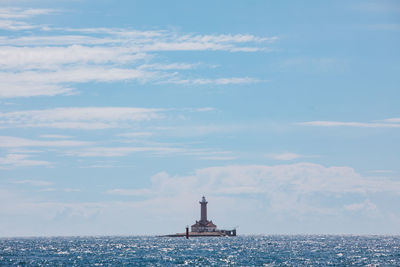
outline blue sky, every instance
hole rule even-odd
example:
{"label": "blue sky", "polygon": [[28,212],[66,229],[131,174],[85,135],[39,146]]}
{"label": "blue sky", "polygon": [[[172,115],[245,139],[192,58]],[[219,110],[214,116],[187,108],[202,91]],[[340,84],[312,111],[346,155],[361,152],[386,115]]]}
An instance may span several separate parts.
{"label": "blue sky", "polygon": [[199,200],[204,194],[209,202],[209,217],[221,228],[237,227],[240,234],[296,234],[309,233],[398,234],[400,195],[400,75],[400,1],[251,1],[155,1],[0,1],[0,236],[64,235],[163,234],[179,232],[199,218]]}

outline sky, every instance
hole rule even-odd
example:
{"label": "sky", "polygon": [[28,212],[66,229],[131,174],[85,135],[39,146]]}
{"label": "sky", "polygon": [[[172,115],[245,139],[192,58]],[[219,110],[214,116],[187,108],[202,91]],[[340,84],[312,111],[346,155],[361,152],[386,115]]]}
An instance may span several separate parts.
{"label": "sky", "polygon": [[208,199],[208,217],[221,229],[237,228],[239,234],[400,234],[400,1],[222,1],[40,0],[0,0],[0,236],[137,235],[154,235],[180,232],[200,218],[200,200],[203,195]]}

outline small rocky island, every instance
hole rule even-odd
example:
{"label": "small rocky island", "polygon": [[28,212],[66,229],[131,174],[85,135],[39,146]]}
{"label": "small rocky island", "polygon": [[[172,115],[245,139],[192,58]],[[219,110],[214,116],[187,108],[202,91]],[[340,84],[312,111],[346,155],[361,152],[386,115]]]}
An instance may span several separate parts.
{"label": "small rocky island", "polygon": [[231,230],[227,230],[217,229],[217,226],[210,220],[209,222],[207,219],[207,205],[208,203],[203,195],[201,203],[199,202],[201,206],[201,213],[200,220],[191,226],[191,231],[189,232],[187,228],[187,233],[181,233],[166,235],[166,237],[203,237],[211,237],[232,236],[236,236],[236,229]]}

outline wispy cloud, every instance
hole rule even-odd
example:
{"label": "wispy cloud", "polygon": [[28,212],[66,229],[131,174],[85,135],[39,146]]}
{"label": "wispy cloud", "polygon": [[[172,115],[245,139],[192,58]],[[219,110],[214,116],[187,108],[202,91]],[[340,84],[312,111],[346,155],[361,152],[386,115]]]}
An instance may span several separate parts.
{"label": "wispy cloud", "polygon": [[125,80],[130,80],[145,81],[152,78],[154,74],[134,69],[115,68],[93,67],[85,67],[81,68],[74,68],[55,71],[25,71],[16,73],[10,72],[0,72],[0,81],[3,85],[0,91],[0,97],[8,98],[9,97],[15,97],[39,95],[46,95],[69,94],[73,93],[73,89],[67,86],[64,86],[65,83],[80,83],[97,81],[98,82],[109,82]]}
{"label": "wispy cloud", "polygon": [[[147,58],[147,55],[143,53],[134,53],[131,49],[124,47],[106,47],[96,46],[94,47],[78,45],[73,45],[69,46],[47,46],[31,47],[3,46],[0,51],[0,56],[2,59],[0,63],[0,69],[11,70],[30,70],[28,69],[43,70],[60,69],[64,67],[63,65],[86,65],[90,64],[95,65],[115,63],[122,64],[134,62]],[[156,64],[150,65],[141,65],[141,69],[184,69],[184,67],[190,68],[191,65],[185,64],[172,64],[168,65]]]}
{"label": "wispy cloud", "polygon": [[35,28],[40,27],[44,26],[33,25],[26,22],[23,20],[30,18],[34,16],[45,15],[56,12],[55,10],[47,9],[29,9],[17,8],[0,8],[0,29],[10,30],[14,31],[21,30],[26,30]]}
{"label": "wispy cloud", "polygon": [[134,81],[142,83],[153,82],[161,84],[204,85],[208,85],[213,84],[218,85],[241,84],[247,84],[261,82],[258,79],[246,77],[242,78],[238,77],[232,77],[212,79],[197,78],[195,79],[184,79],[176,77],[176,73],[162,73],[151,71],[145,71],[141,69],[123,68],[92,67],[79,67],[69,68],[53,71],[32,71],[12,72],[8,71],[0,72],[0,81],[3,85],[0,89],[0,98],[24,97],[37,96],[73,95],[79,93],[69,84],[74,83],[101,82]]}
{"label": "wispy cloud", "polygon": [[20,111],[4,113],[0,113],[0,126],[5,127],[43,127],[56,128],[79,129],[84,129],[88,130],[121,127],[122,124],[159,119],[164,117],[163,110],[161,109],[134,108],[130,107],[88,107],[76,108],[70,107],[68,108],[60,108],[40,110],[34,110]]}
{"label": "wispy cloud", "polygon": [[71,138],[73,137],[65,135],[51,134],[43,134],[39,136],[42,138],[58,139],[66,139]]}
{"label": "wispy cloud", "polygon": [[[183,51],[217,51],[240,52],[255,52],[265,50],[267,44],[271,44],[278,40],[278,37],[260,37],[252,35],[223,35],[186,35],[178,32],[162,30],[160,31],[138,31],[127,29],[103,29],[105,28],[93,29],[93,32],[82,29],[61,29],[49,28],[46,32],[52,31],[53,35],[47,36],[28,36],[9,38],[0,38],[0,44],[7,45],[25,45],[29,46],[36,45],[57,45],[61,46],[70,45],[85,45],[89,44],[93,45],[112,44],[118,47],[127,47],[131,53],[150,52]],[[60,35],[54,33],[69,31],[84,33],[71,35],[66,34]],[[96,30],[103,31],[104,36],[92,35]]]}
{"label": "wispy cloud", "polygon": [[[85,157],[97,157],[101,158],[124,157],[134,154],[141,153],[149,155],[153,157],[180,156],[191,157],[201,160],[228,161],[237,159],[237,155],[230,151],[223,151],[205,148],[195,148],[187,146],[183,146],[183,144],[173,144],[143,141],[136,140],[137,145],[111,146],[88,146],[76,149],[76,148],[69,150],[66,154],[70,156]],[[108,162],[102,163],[91,165],[92,168],[97,167],[102,168],[111,166],[115,166],[115,164],[111,164]]]}
{"label": "wispy cloud", "polygon": [[0,147],[7,148],[30,147],[65,147],[86,146],[92,144],[91,142],[78,141],[68,140],[61,140],[51,141],[35,140],[29,139],[10,136],[0,136]]}
{"label": "wispy cloud", "polygon": [[2,19],[1,21],[0,19],[0,29],[15,30],[25,30],[35,28],[35,26],[29,24],[21,21],[10,20],[6,20]]}
{"label": "wispy cloud", "polygon": [[163,70],[186,70],[191,69],[197,66],[199,64],[191,64],[181,63],[163,64],[159,63],[156,63],[152,64],[144,64],[139,66],[139,69],[144,69]]}
{"label": "wispy cloud", "polygon": [[201,77],[190,79],[186,77],[185,71],[195,68],[199,63],[191,63],[171,62],[165,63],[157,62],[157,57],[159,53],[171,51],[198,51],[255,52],[264,50],[279,38],[275,36],[264,37],[247,34],[207,34],[203,35],[166,30],[146,31],[118,28],[56,28],[49,26],[32,25],[26,22],[31,16],[46,15],[57,11],[47,9],[23,9],[3,8],[0,12],[0,28],[24,31],[35,27],[41,34],[25,36],[20,34],[14,36],[0,37],[0,59],[0,82],[2,86],[0,90],[0,98],[40,96],[70,95],[76,93],[73,85],[78,83],[93,82],[105,82],[130,81],[144,83],[170,83],[190,85],[204,85],[215,84],[219,85],[240,84],[259,82],[257,78],[241,77],[225,77],[215,78]]}
{"label": "wispy cloud", "polygon": [[391,118],[383,120],[384,122],[395,123],[400,123],[400,118]]}
{"label": "wispy cloud", "polygon": [[237,159],[237,157],[233,155],[227,155],[223,156],[205,156],[199,158],[203,160],[222,161],[229,161]]}
{"label": "wispy cloud", "polygon": [[7,81],[4,79],[7,75],[3,73],[2,78],[3,76],[3,85],[5,86],[0,89],[0,98],[26,97],[37,96],[44,96],[67,95],[72,95],[77,93],[73,88],[52,84],[31,84],[28,82],[22,83],[19,81]]}
{"label": "wispy cloud", "polygon": [[280,154],[267,154],[266,157],[271,158],[277,160],[288,161],[301,158],[305,156],[299,155],[301,154],[291,153],[282,153]]}
{"label": "wispy cloud", "polygon": [[298,125],[311,126],[332,127],[352,127],[373,128],[400,128],[400,123],[396,123],[400,121],[400,119],[396,118],[391,118],[393,119],[389,119],[376,122],[354,122],[332,121],[313,121],[297,123]]}
{"label": "wispy cloud", "polygon": [[[0,37],[0,45],[9,46],[24,46],[28,47],[37,46],[47,47],[52,46],[57,46],[62,47],[76,45],[101,45],[120,44],[122,40],[114,39],[111,37],[99,37],[83,35],[70,35],[66,34],[61,35],[51,34],[53,35],[39,36],[29,36],[7,37]],[[118,48],[119,46],[114,47]]]}
{"label": "wispy cloud", "polygon": [[50,162],[41,160],[36,160],[30,159],[30,155],[22,154],[9,154],[4,157],[0,157],[0,169],[2,165],[5,168],[16,167],[37,166],[50,166],[51,164]]}
{"label": "wispy cloud", "polygon": [[375,211],[377,210],[377,206],[368,199],[366,200],[363,201],[363,202],[346,205],[344,207],[345,210],[351,211],[353,212],[361,210],[365,210],[370,211],[368,210]]}
{"label": "wispy cloud", "polygon": [[48,181],[38,180],[31,180],[27,179],[29,180],[16,180],[11,182],[11,183],[16,184],[25,184],[35,186],[48,186],[53,185],[53,183]]}
{"label": "wispy cloud", "polygon": [[27,18],[35,16],[48,14],[53,13],[56,11],[52,9],[37,9],[39,8],[34,9],[32,8],[26,9],[22,8],[10,7],[8,8],[0,8],[0,18],[3,19],[18,19]]}
{"label": "wispy cloud", "polygon": [[120,137],[133,138],[148,137],[153,135],[153,133],[151,132],[130,132],[126,133],[121,133],[116,135]]}
{"label": "wispy cloud", "polygon": [[191,109],[192,111],[197,112],[206,112],[215,111],[216,109],[212,107],[205,107],[203,108],[197,108]]}
{"label": "wispy cloud", "polygon": [[248,77],[232,77],[230,78],[206,79],[202,78],[192,79],[186,79],[172,78],[168,80],[162,81],[159,83],[170,83],[174,84],[193,85],[204,85],[213,84],[218,85],[239,84],[244,84],[255,83],[260,82],[260,80]]}
{"label": "wispy cloud", "polygon": [[184,152],[187,150],[183,148],[168,147],[160,146],[147,147],[143,146],[129,147],[123,146],[125,147],[90,147],[74,151],[68,152],[69,155],[75,155],[81,157],[117,157],[126,156],[133,153],[141,153],[146,152],[161,155],[169,154],[174,153]]}
{"label": "wispy cloud", "polygon": [[245,132],[250,129],[255,131],[261,129],[259,123],[258,125],[249,123],[242,124],[238,123],[232,124],[210,124],[188,125],[180,125],[172,127],[171,126],[159,127],[153,127],[154,131],[161,132],[163,135],[179,137],[189,137],[206,135],[219,134],[226,134],[236,132]]}
{"label": "wispy cloud", "polygon": [[[131,128],[145,122],[156,121],[164,121],[168,119],[175,118],[181,119],[182,116],[193,113],[201,113],[214,111],[217,109],[210,107],[188,108],[173,109],[157,108],[121,107],[66,107],[64,108],[59,108],[36,110],[30,110],[7,112],[0,112],[0,127],[5,128],[20,128],[39,127],[48,128],[71,129],[92,130],[114,128]],[[180,127],[154,127],[142,128],[138,131],[117,134],[117,136],[124,137],[144,137],[153,135],[156,132],[168,132],[181,131]],[[184,130],[191,131],[196,130],[198,135],[204,132],[213,132],[222,130],[227,131],[234,126],[208,125],[202,126],[187,126]],[[70,138],[70,136],[55,134],[44,134],[40,137],[47,138],[55,138],[62,139]]]}

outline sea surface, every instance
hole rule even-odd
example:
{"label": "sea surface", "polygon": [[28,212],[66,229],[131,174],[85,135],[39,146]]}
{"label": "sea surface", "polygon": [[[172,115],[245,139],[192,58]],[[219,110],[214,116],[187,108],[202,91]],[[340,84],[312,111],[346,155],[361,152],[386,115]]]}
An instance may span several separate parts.
{"label": "sea surface", "polygon": [[274,235],[270,236],[205,237],[198,237],[187,240],[183,238],[151,237],[140,237],[136,236],[126,237],[113,236],[107,237],[62,237],[42,238],[38,237],[30,238],[0,238],[0,266],[144,266],[167,266],[178,265],[201,266],[333,266],[346,266],[350,265],[363,266],[400,266],[400,236],[373,236],[297,235]]}

